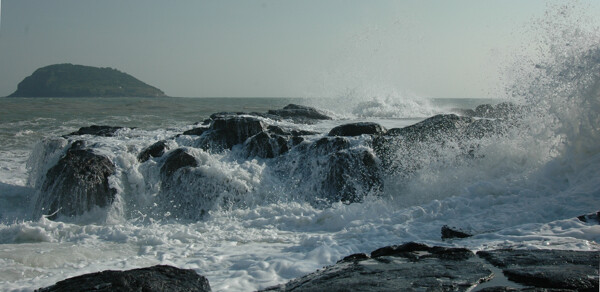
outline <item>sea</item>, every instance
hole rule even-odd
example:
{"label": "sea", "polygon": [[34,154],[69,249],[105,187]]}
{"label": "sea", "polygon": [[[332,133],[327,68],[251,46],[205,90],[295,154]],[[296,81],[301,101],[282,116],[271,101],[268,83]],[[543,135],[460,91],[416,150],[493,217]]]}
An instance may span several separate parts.
{"label": "sea", "polygon": [[[465,247],[474,251],[507,248],[600,251],[600,225],[594,221],[584,222],[576,217],[600,211],[600,51],[598,30],[584,38],[579,35],[561,34],[560,39],[573,38],[563,46],[553,46],[534,63],[517,61],[514,82],[503,89],[504,94],[492,99],[426,98],[373,92],[327,98],[0,98],[0,291],[31,291],[70,277],[105,270],[121,270],[164,264],[192,270],[207,277],[214,291],[252,291],[283,283],[329,265],[352,253],[367,253],[380,247],[414,241],[432,245]],[[393,171],[383,174],[384,186],[379,192],[366,194],[360,202],[333,202],[329,204],[315,204],[310,199],[316,185],[310,179],[290,181],[279,169],[286,169],[294,161],[263,158],[242,159],[235,151],[213,152],[195,149],[189,151],[201,164],[206,193],[243,195],[243,204],[217,204],[201,216],[183,216],[162,210],[157,204],[183,204],[175,200],[168,202],[155,200],[161,188],[157,175],[151,169],[160,159],[138,162],[136,154],[158,140],[171,139],[171,149],[192,145],[181,133],[195,127],[214,112],[265,112],[292,103],[315,107],[334,118],[313,124],[299,124],[277,120],[280,125],[322,133],[308,139],[319,139],[335,126],[356,121],[376,122],[389,129],[412,125],[436,114],[459,113],[458,109],[474,108],[479,104],[507,102],[519,105],[521,112],[503,133],[460,142],[472,146],[471,158],[463,158],[459,146],[433,142],[416,151],[399,147],[391,153],[398,164],[408,161],[418,166],[409,172]],[[47,142],[89,125],[126,126],[113,137],[81,136],[116,165],[117,172],[109,181],[118,194],[113,205],[75,217],[51,220],[44,216],[35,218],[33,208],[44,174],[64,153],[66,145]],[[442,240],[440,230],[443,225],[458,227],[475,235],[470,238]],[[180,188],[201,187],[196,181],[181,179]],[[357,137],[357,147],[369,148]]]}

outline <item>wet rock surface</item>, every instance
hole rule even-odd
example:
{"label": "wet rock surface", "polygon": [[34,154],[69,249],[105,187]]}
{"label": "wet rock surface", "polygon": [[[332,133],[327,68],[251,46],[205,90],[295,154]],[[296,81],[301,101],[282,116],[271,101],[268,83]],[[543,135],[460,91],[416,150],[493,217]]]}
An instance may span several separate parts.
{"label": "wet rock surface", "polygon": [[[483,291],[492,292],[515,291],[546,291],[550,292],[569,291],[598,291],[598,270],[599,252],[552,250],[514,250],[510,249],[486,251],[481,251],[476,254],[467,249],[435,246],[429,246],[421,243],[409,242],[404,244],[382,247],[367,254],[361,253],[349,255],[334,264],[283,284],[267,288],[260,291]],[[153,266],[153,267],[123,271],[107,271],[79,276],[61,281],[52,286],[37,290],[44,292],[69,291],[210,291],[208,280],[192,271],[168,266]]]}
{"label": "wet rock surface", "polygon": [[451,227],[447,225],[444,225],[441,229],[441,237],[444,241],[444,239],[461,238],[465,238],[473,236],[473,235],[468,232],[456,227]]}
{"label": "wet rock surface", "polygon": [[595,224],[600,224],[600,211],[597,211],[599,212],[583,215],[576,217],[581,221],[586,223]]}
{"label": "wet rock surface", "polygon": [[334,265],[300,278],[291,281],[285,284],[263,290],[264,291],[465,291],[475,285],[492,277],[492,272],[481,263],[473,260],[475,256],[470,250],[460,249],[431,247],[421,244],[409,243],[404,245],[386,247],[372,252],[370,257],[363,254],[353,255],[345,258]]}
{"label": "wet rock surface", "polygon": [[162,175],[167,177],[172,175],[176,171],[182,168],[187,167],[194,167],[198,166],[196,159],[191,155],[187,153],[184,149],[179,148],[170,152],[168,156],[165,160],[163,165],[160,170]]}
{"label": "wet rock surface", "polygon": [[[336,264],[284,284],[268,288],[262,291],[598,291],[598,252],[587,252],[552,250],[499,250],[475,253],[463,248],[432,247],[418,243],[410,242],[405,244],[383,247],[374,251],[370,255],[356,254],[345,257]],[[502,275],[498,275],[493,272],[494,266],[500,266]],[[494,283],[504,284],[497,286],[488,286]],[[497,278],[504,278],[504,274],[507,278],[495,282]]]}
{"label": "wet rock surface", "polygon": [[128,291],[161,292],[175,292],[182,291],[207,292],[211,290],[208,280],[192,270],[175,268],[176,267],[162,265],[152,267],[122,271],[106,271],[78,276],[61,281],[49,287],[38,289],[39,292],[102,291],[116,291],[123,292]]}
{"label": "wet rock surface", "polygon": [[67,135],[93,135],[97,136],[110,137],[114,136],[117,131],[121,129],[123,129],[123,127],[118,127],[99,125],[91,125],[93,126],[86,127],[82,127],[77,131],[73,132]]}
{"label": "wet rock surface", "polygon": [[345,124],[335,127],[329,132],[328,136],[359,136],[364,134],[369,135],[378,135],[385,134],[387,130],[382,126],[376,123],[370,122],[360,122],[356,123]]}
{"label": "wet rock surface", "polygon": [[494,265],[502,269],[504,274],[512,281],[531,286],[542,288],[547,288],[568,289],[580,291],[598,291],[599,287],[599,274],[600,252],[591,252],[560,250],[508,250],[483,251],[476,253],[481,257],[485,259]]}
{"label": "wet rock surface", "polygon": [[48,170],[37,197],[34,216],[49,215],[48,219],[54,219],[60,216],[73,216],[80,215],[97,207],[106,207],[112,203],[117,191],[109,186],[108,177],[115,173],[115,166],[107,157],[94,153],[91,149],[87,149],[82,141],[75,141],[57,164]]}
{"label": "wet rock surface", "polygon": [[293,104],[289,104],[282,109],[274,110],[269,110],[267,114],[279,116],[286,119],[290,119],[295,122],[304,123],[311,123],[315,120],[330,120],[331,118],[318,110],[312,107],[305,106]]}
{"label": "wet rock surface", "polygon": [[142,151],[138,156],[138,161],[142,162],[146,161],[152,157],[156,158],[162,156],[168,148],[166,141],[162,140],[161,140],[149,146],[143,150]]}

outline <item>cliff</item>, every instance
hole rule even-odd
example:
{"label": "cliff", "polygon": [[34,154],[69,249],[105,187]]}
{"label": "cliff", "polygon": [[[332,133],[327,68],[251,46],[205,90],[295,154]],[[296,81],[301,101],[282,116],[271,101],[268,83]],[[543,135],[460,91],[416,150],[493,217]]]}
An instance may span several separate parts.
{"label": "cliff", "polygon": [[132,76],[112,68],[100,68],[88,66],[68,64],[57,64],[40,68],[20,82],[16,91],[8,97],[162,97],[166,96],[164,92],[137,79]]}

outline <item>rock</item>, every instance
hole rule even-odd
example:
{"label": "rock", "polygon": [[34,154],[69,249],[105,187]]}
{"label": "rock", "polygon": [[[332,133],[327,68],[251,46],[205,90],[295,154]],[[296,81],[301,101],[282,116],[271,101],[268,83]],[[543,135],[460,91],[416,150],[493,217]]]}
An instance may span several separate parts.
{"label": "rock", "polygon": [[290,139],[280,135],[271,135],[266,132],[262,132],[253,136],[247,140],[244,144],[244,148],[245,156],[248,157],[274,158],[288,151],[289,150],[288,141]]}
{"label": "rock", "polygon": [[471,237],[473,235],[457,228],[452,228],[446,225],[444,225],[441,229],[441,237],[442,239],[463,238]]}
{"label": "rock", "polygon": [[519,250],[503,249],[505,250],[485,251],[480,251],[477,254],[502,270],[509,280],[526,285],[544,288],[573,289],[579,291],[598,291],[599,287],[599,275],[598,264],[600,261],[600,253],[596,252],[557,250]]}
{"label": "rock", "polygon": [[522,107],[510,102],[502,102],[496,105],[486,104],[479,105],[474,109],[452,109],[461,115],[469,117],[475,117],[497,119],[508,119],[517,117],[520,112],[522,111]]}
{"label": "rock", "polygon": [[213,120],[209,129],[202,137],[199,147],[212,150],[213,151],[219,151],[232,148],[235,145],[243,143],[249,138],[266,130],[266,126],[259,118],[248,116],[218,116]]}
{"label": "rock", "polygon": [[377,158],[370,151],[355,149],[350,150],[334,152],[330,154],[325,167],[325,176],[320,189],[328,201],[333,202],[341,201],[347,203],[353,203],[362,201],[363,197],[370,193],[379,191],[383,186],[383,179],[382,179]]}
{"label": "rock", "polygon": [[405,140],[414,141],[424,141],[431,138],[442,139],[450,135],[453,135],[457,133],[459,129],[473,122],[473,119],[466,117],[462,117],[452,114],[441,114],[432,117],[413,125],[402,128],[394,128],[387,131],[387,136],[403,136]]}
{"label": "rock", "polygon": [[55,64],[38,69],[32,74],[19,83],[16,91],[8,97],[165,97],[166,95],[161,90],[144,83],[130,75],[111,68],[100,68],[87,66],[68,64]]}
{"label": "rock", "polygon": [[335,127],[329,132],[328,136],[359,136],[364,134],[371,135],[380,135],[386,133],[386,129],[380,125],[376,123],[370,122],[359,122],[357,123],[353,123],[342,125]]}
{"label": "rock", "polygon": [[431,247],[421,244],[410,243],[403,245],[380,249],[373,252],[370,257],[364,255],[354,255],[346,258],[331,266],[281,285],[266,289],[262,291],[467,291],[473,286],[492,277],[493,273],[481,263],[473,259],[475,255],[470,251],[462,249]]}
{"label": "rock", "polygon": [[203,134],[205,132],[209,130],[207,127],[197,127],[183,132],[183,135],[195,135],[199,136]]}
{"label": "rock", "polygon": [[183,149],[179,148],[172,151],[165,160],[163,165],[160,170],[160,173],[164,176],[168,177],[172,175],[176,170],[186,167],[197,167],[198,164],[195,158],[189,154]]}
{"label": "rock", "polygon": [[204,277],[189,269],[181,269],[165,265],[158,265],[150,267],[123,271],[114,271],[110,270],[94,273],[87,274],[60,281],[51,286],[36,291],[42,292],[97,291],[124,291],[165,292],[189,291],[204,292],[211,291],[209,281]]}
{"label": "rock", "polygon": [[167,141],[161,140],[149,146],[142,151],[137,157],[139,162],[144,162],[151,158],[152,157],[156,158],[157,157],[161,157],[168,148],[166,142]]}
{"label": "rock", "polygon": [[34,216],[39,217],[45,214],[53,214],[47,218],[54,219],[60,216],[75,216],[80,215],[97,207],[108,207],[113,201],[117,191],[109,186],[108,177],[114,174],[115,166],[107,157],[96,154],[91,149],[85,149],[83,141],[75,141],[64,156],[51,168],[47,172],[43,183],[39,191],[34,211]]}
{"label": "rock", "polygon": [[276,110],[269,110],[267,114],[279,116],[283,118],[290,119],[295,122],[309,123],[313,120],[329,120],[332,118],[311,107],[293,104],[289,104],[282,109]]}
{"label": "rock", "polygon": [[590,214],[582,215],[577,217],[580,221],[588,223],[599,224],[600,224],[600,211],[598,211],[598,212]]}
{"label": "rock", "polygon": [[110,137],[114,136],[115,132],[118,130],[124,128],[122,127],[102,126],[96,125],[92,125],[92,126],[80,128],[78,131],[68,134],[68,136],[71,135],[93,135],[97,136]]}

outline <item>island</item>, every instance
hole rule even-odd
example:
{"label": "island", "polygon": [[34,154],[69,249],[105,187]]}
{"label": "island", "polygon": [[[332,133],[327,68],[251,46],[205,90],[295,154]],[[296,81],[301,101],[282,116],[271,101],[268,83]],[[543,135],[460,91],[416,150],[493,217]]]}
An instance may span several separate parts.
{"label": "island", "polygon": [[166,97],[165,93],[159,89],[143,82],[130,75],[113,68],[101,68],[89,66],[69,64],[56,64],[37,69],[33,74],[27,77],[18,84],[17,90],[7,97]]}

